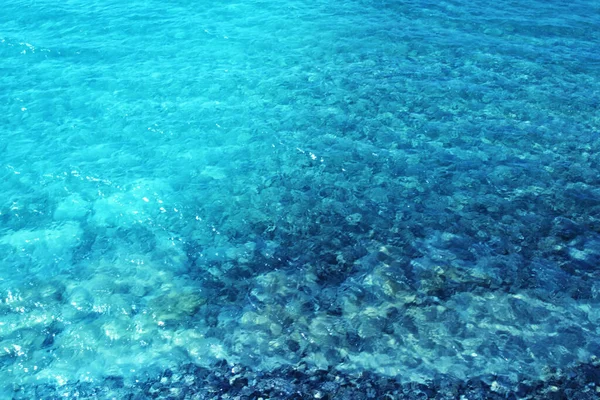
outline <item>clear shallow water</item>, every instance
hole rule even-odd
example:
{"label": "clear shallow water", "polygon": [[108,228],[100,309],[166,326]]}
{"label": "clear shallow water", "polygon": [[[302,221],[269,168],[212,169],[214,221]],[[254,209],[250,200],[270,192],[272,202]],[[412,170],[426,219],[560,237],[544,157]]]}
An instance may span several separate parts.
{"label": "clear shallow water", "polygon": [[462,380],[490,374],[504,378],[508,387],[523,379],[543,379],[548,370],[588,363],[599,354],[600,179],[598,175],[600,138],[600,7],[590,0],[564,4],[533,1],[492,5],[487,2],[198,2],[7,2],[0,16],[0,350],[0,381],[12,383],[6,393],[48,383],[62,387],[78,381],[101,385],[109,375],[132,383],[159,371],[189,363],[210,367],[218,360],[266,371],[299,363],[353,373],[364,371],[420,383],[444,373]]}

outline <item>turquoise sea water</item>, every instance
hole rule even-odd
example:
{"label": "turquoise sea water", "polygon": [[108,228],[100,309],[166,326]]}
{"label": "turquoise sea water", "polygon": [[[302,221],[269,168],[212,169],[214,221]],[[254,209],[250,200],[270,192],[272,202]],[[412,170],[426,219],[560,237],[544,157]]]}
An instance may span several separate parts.
{"label": "turquoise sea water", "polygon": [[57,395],[73,396],[72,384],[105,385],[108,378],[121,380],[125,388],[190,363],[209,368],[220,360],[260,372],[283,367],[333,370],[351,374],[367,372],[405,382],[427,382],[440,375],[462,380],[493,375],[499,392],[525,381],[546,380],[550,371],[592,364],[600,354],[600,8],[598,1],[299,1],[6,1],[0,12],[0,372],[1,398],[26,398],[43,384]]}

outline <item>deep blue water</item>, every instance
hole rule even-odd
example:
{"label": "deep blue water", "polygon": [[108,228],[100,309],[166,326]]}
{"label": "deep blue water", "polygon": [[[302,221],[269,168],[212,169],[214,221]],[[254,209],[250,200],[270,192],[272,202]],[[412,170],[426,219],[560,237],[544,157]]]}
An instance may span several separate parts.
{"label": "deep blue water", "polygon": [[169,370],[178,373],[185,365],[211,369],[218,362],[268,375],[281,370],[334,371],[354,377],[363,372],[405,383],[428,383],[440,376],[461,381],[483,379],[493,393],[506,393],[524,382],[548,382],[553,373],[597,365],[600,349],[600,5],[597,1],[310,1],[6,1],[0,4],[0,372],[0,398],[40,396],[74,396],[73,386],[103,387],[116,380],[121,394]]}

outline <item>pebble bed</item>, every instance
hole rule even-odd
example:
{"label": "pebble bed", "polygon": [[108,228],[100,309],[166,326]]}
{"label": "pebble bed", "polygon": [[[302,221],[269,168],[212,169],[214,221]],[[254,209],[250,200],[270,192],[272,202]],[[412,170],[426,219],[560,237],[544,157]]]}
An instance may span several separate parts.
{"label": "pebble bed", "polygon": [[177,371],[167,370],[154,377],[141,377],[135,385],[126,385],[121,377],[108,377],[101,385],[82,383],[59,386],[45,385],[15,389],[14,399],[29,399],[34,398],[53,399],[72,398],[93,399],[180,399],[200,400],[209,399],[237,399],[242,400],[275,399],[330,399],[349,400],[372,399],[424,399],[447,400],[456,399],[489,400],[544,399],[554,400],[567,399],[597,400],[600,392],[600,361],[565,370],[548,370],[544,379],[535,381],[524,379],[517,384],[493,375],[464,380],[442,375],[426,382],[411,382],[401,383],[399,378],[386,377],[367,372],[356,375],[349,375],[334,369],[322,370],[312,370],[304,364],[293,367],[285,367],[266,372],[258,372],[222,361],[208,368],[190,364],[181,366]]}

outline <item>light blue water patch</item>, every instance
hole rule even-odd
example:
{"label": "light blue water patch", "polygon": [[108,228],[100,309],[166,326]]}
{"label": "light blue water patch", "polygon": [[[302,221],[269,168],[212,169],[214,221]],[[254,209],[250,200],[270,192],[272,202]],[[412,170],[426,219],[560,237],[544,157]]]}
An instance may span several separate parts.
{"label": "light blue water patch", "polygon": [[190,363],[207,366],[221,359],[262,370],[305,362],[310,366],[397,376],[406,381],[425,381],[440,373],[464,379],[491,373],[511,380],[543,376],[545,368],[575,365],[599,356],[598,320],[600,243],[600,113],[600,7],[594,1],[556,2],[529,1],[500,4],[478,1],[215,2],[11,1],[3,2],[0,22],[0,382],[11,382],[8,393],[41,383],[100,382],[111,375],[134,381],[144,374]]}

